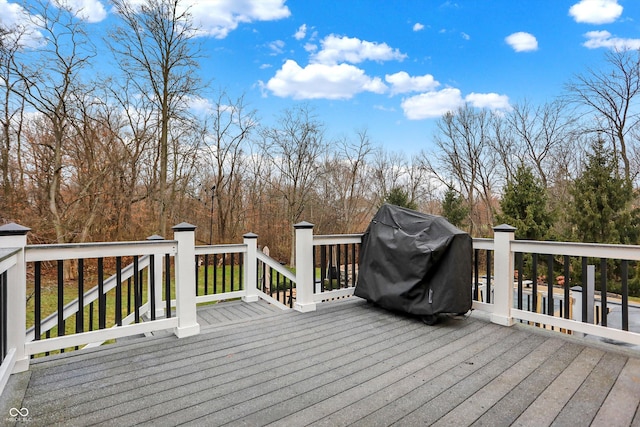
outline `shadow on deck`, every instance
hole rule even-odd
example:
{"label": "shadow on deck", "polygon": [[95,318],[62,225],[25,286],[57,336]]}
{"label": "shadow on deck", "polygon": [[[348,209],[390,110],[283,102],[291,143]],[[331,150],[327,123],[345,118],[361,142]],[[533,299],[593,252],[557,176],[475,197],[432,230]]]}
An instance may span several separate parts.
{"label": "shadow on deck", "polygon": [[[13,375],[0,401],[0,423],[19,421],[31,426],[104,424],[109,425],[285,425],[433,425],[640,425],[640,353],[521,325],[509,328],[491,324],[476,313],[465,319],[449,319],[434,326],[426,326],[419,320],[381,310],[353,296],[343,301],[321,304],[315,313],[277,312],[264,303],[247,304],[236,302],[212,305],[199,309],[202,334],[181,340],[172,335],[135,339],[96,349],[35,360],[28,372]],[[29,414],[26,418],[8,416],[10,408],[28,408]]]}

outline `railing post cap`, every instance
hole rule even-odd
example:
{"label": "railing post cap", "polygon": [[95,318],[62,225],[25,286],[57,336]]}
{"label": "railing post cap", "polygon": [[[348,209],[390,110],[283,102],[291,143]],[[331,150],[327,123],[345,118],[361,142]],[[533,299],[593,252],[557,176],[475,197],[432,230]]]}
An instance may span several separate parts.
{"label": "railing post cap", "polygon": [[0,226],[0,236],[21,235],[26,235],[31,229],[18,224],[13,222]]}
{"label": "railing post cap", "polygon": [[296,229],[310,229],[314,227],[314,224],[304,221],[301,222],[294,225],[295,230]]}
{"label": "railing post cap", "polygon": [[175,232],[190,231],[194,231],[197,227],[194,225],[184,222],[181,223],[176,225],[171,228]]}
{"label": "railing post cap", "polygon": [[243,238],[248,239],[257,239],[258,237],[258,235],[252,232],[250,232],[243,235]]}
{"label": "railing post cap", "polygon": [[514,232],[518,229],[514,227],[507,224],[502,224],[493,228],[493,231],[496,232]]}
{"label": "railing post cap", "polygon": [[161,236],[157,234],[155,234],[146,238],[146,240],[165,240],[164,237]]}

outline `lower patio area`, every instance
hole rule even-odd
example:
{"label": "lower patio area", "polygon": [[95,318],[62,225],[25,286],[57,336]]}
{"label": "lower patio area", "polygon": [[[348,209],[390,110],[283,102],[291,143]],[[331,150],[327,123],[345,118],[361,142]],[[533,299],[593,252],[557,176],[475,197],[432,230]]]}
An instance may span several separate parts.
{"label": "lower patio area", "polygon": [[32,360],[29,371],[13,375],[0,399],[0,424],[39,426],[66,425],[241,425],[252,426],[271,425],[292,426],[483,425],[494,426],[517,425],[640,425],[640,351],[518,324],[512,327],[496,326],[475,311],[469,317],[447,318],[433,326],[426,326],[421,320],[381,309],[354,296],[342,300],[319,304],[316,312],[277,311],[265,303],[226,302],[198,308],[202,330],[199,335],[181,339],[169,334],[129,339],[105,347]]}

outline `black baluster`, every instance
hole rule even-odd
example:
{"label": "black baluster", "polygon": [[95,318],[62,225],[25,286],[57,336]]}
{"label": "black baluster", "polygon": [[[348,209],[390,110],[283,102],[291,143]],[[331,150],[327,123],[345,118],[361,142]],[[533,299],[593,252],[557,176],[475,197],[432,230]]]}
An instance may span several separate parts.
{"label": "black baluster", "polygon": [[41,340],[41,261],[36,261],[34,264],[34,280],[35,278],[34,287],[34,340]]}
{"label": "black baluster", "polygon": [[116,259],[116,288],[115,295],[116,299],[115,304],[115,321],[117,326],[122,326],[122,264],[122,259],[119,255]]}
{"label": "black baluster", "polygon": [[98,328],[102,329],[106,328],[106,296],[104,290],[104,258],[98,258],[98,298],[99,296],[98,305],[99,324]]}
{"label": "black baluster", "polygon": [[79,258],[78,263],[78,309],[76,313],[76,333],[80,333],[84,331],[84,260]]}

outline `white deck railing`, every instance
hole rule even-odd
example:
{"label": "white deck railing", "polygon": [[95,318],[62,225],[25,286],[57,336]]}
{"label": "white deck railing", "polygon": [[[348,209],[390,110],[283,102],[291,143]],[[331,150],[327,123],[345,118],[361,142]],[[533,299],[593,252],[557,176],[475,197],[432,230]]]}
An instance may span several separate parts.
{"label": "white deck railing", "polygon": [[[304,222],[296,225],[296,260],[295,273],[257,250],[257,234],[245,234],[243,244],[195,246],[195,227],[184,223],[174,227],[174,240],[161,240],[134,242],[55,245],[26,245],[26,235],[29,229],[13,224],[0,227],[0,275],[6,272],[6,312],[1,314],[7,319],[6,350],[0,369],[0,393],[10,373],[28,370],[30,355],[67,347],[80,346],[116,338],[170,328],[179,338],[194,335],[200,331],[196,313],[197,304],[237,298],[252,302],[263,299],[283,309],[287,307],[258,288],[259,279],[258,264],[262,263],[296,285],[286,295],[298,312],[314,311],[320,302],[353,295],[357,272],[356,250],[361,242],[363,234],[335,235],[313,235],[313,224]],[[120,326],[45,339],[35,339],[35,331],[26,329],[26,263],[73,259],[139,256],[139,269],[147,269],[147,303],[139,309],[151,312],[151,283],[158,287],[154,292],[155,320]],[[550,254],[563,256],[640,261],[640,246],[627,246],[550,242],[516,241],[511,226],[496,227],[494,239],[474,239],[474,249],[492,253],[491,296],[487,302],[473,301],[473,309],[487,313],[492,322],[507,326],[513,325],[518,320],[640,345],[640,334],[633,332],[516,308],[514,301],[514,257],[516,253]],[[241,289],[210,295],[197,295],[195,259],[198,255],[243,254]],[[314,254],[321,247],[334,247],[339,254],[342,246],[345,261],[337,260],[338,279],[339,289],[334,289],[331,276],[328,289],[318,278],[319,263]],[[168,256],[172,258],[175,266],[173,298],[163,299],[162,287],[168,282],[163,262]],[[64,305],[62,318],[66,319],[81,308],[77,299]],[[42,319],[40,334],[56,326],[57,314]],[[99,298],[97,288],[84,293],[83,307]],[[105,280],[102,288],[104,294],[118,284],[113,277]],[[124,268],[118,277],[121,281],[135,273]],[[167,319],[165,311],[174,309],[176,313]],[[155,280],[149,280],[152,272]]]}
{"label": "white deck railing", "polygon": [[[473,301],[473,310],[486,313],[494,323],[510,326],[517,321],[529,322],[542,325],[547,328],[570,333],[581,333],[640,346],[640,334],[636,331],[628,331],[585,322],[575,314],[573,319],[555,316],[551,313],[545,314],[531,310],[518,309],[514,297],[517,293],[514,264],[515,253],[562,256],[619,260],[640,261],[640,246],[624,245],[590,244],[567,242],[555,242],[521,241],[515,240],[513,228],[508,226],[495,227],[495,239],[473,239],[473,249],[491,253],[493,260],[491,264],[491,296],[486,303],[482,299]],[[354,291],[354,286],[331,291],[324,291],[316,284],[300,281],[301,273],[306,277],[316,277],[316,273],[302,273],[302,269],[297,268],[298,288],[305,282],[309,289],[305,294],[298,289],[298,303],[308,311],[315,309],[315,304],[327,300],[352,295]],[[362,234],[342,235],[312,235],[312,229],[308,228],[306,232],[312,237],[298,240],[310,246],[306,249],[297,249],[302,256],[312,257],[314,247],[322,245],[332,246],[356,244],[361,242]],[[563,300],[564,296],[551,294],[556,301]],[[577,299],[571,290],[570,300],[575,304]],[[313,264],[312,260],[302,260],[301,265]],[[596,309],[601,303],[597,297],[593,304]],[[543,297],[549,298],[548,291],[538,293]],[[524,294],[531,293],[525,289]],[[582,310],[572,310],[576,313]],[[301,293],[305,299],[301,300]]]}
{"label": "white deck railing", "polygon": [[[155,239],[137,242],[111,242],[76,244],[27,245],[28,228],[13,224],[0,227],[0,283],[5,291],[0,294],[0,330],[6,331],[1,340],[2,356],[0,360],[0,394],[10,374],[27,370],[31,356],[67,348],[96,346],[108,340],[170,329],[180,338],[198,334],[200,330],[196,312],[197,304],[240,298],[247,302],[254,302],[261,298],[283,309],[290,309],[279,301],[257,289],[258,276],[257,267],[258,260],[295,283],[296,275],[271,258],[257,251],[257,235],[250,233],[244,236],[243,244],[195,246],[195,227],[184,223],[174,227],[174,240]],[[135,264],[122,267],[120,271],[70,301],[60,297],[59,310],[52,313],[48,312],[38,322],[27,329],[27,267],[56,262],[111,258],[120,259],[124,257],[135,257]],[[48,333],[91,305],[102,304],[98,311],[106,312],[106,303],[99,300],[131,278],[138,280],[139,287],[147,287],[139,293],[139,301],[134,301],[136,316],[130,313],[117,324],[99,327],[95,330],[62,333],[50,338]],[[242,264],[242,282],[239,289],[197,296],[195,258],[207,255],[230,255],[241,254],[245,260]],[[85,284],[71,287],[65,291],[76,295]],[[63,289],[70,284],[63,280]],[[142,284],[143,273],[147,280]],[[134,323],[138,319],[144,319],[139,323]]]}
{"label": "white deck railing", "polygon": [[[0,248],[0,394],[8,381],[9,377],[14,370],[17,358],[20,354],[17,353],[19,346],[16,342],[15,337],[15,332],[9,326],[8,317],[10,306],[10,301],[20,297],[20,295],[13,295],[16,291],[16,287],[11,285],[21,280],[19,276],[23,273],[20,269],[23,252],[20,248],[15,248],[8,247],[4,248]],[[18,247],[22,243],[18,242]]]}

